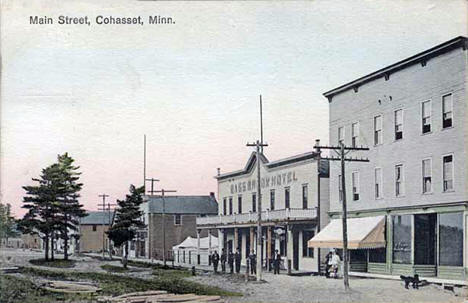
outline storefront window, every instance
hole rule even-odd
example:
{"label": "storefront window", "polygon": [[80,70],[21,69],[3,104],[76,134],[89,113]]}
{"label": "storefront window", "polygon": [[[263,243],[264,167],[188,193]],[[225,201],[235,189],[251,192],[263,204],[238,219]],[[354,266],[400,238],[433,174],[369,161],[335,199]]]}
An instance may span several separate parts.
{"label": "storefront window", "polygon": [[415,250],[414,263],[421,265],[435,265],[436,237],[436,222],[437,214],[425,214],[423,215],[415,215],[414,218],[415,235],[414,236],[415,246],[414,244]]}
{"label": "storefront window", "polygon": [[386,248],[379,248],[375,249],[369,249],[369,262],[374,263],[386,263]]}
{"label": "storefront window", "polygon": [[402,264],[411,264],[411,215],[402,215],[400,216],[395,216],[392,218],[393,222],[393,263]]}
{"label": "storefront window", "polygon": [[457,212],[459,213],[448,213],[439,215],[439,265],[446,266],[463,266],[463,213]]}

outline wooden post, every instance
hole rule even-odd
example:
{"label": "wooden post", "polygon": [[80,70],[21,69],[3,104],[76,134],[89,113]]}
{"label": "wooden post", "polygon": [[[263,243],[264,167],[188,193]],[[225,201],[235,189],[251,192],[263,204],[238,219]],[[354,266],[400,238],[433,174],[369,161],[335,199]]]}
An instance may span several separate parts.
{"label": "wooden post", "polygon": [[269,227],[267,227],[267,246],[266,250],[267,254],[266,256],[267,268],[268,272],[270,269],[270,261],[272,254],[271,248],[272,234],[272,229],[269,225]]}
{"label": "wooden post", "polygon": [[341,147],[340,151],[341,157],[341,171],[342,193],[342,221],[343,243],[343,270],[344,286],[346,291],[350,290],[349,289],[348,265],[349,264],[348,257],[348,248],[347,225],[347,212],[346,197],[345,174],[345,150],[344,145],[342,142],[340,147]]}

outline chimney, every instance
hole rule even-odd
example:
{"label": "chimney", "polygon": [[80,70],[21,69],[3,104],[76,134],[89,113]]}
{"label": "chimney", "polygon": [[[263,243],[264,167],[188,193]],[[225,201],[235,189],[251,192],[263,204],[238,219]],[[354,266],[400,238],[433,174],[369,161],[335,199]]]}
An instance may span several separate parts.
{"label": "chimney", "polygon": [[320,139],[316,139],[315,142],[316,142],[315,147],[314,145],[315,151],[316,153],[320,153],[320,148],[317,146],[320,146]]}
{"label": "chimney", "polygon": [[215,199],[215,193],[214,192],[210,192],[210,197],[213,199]]}
{"label": "chimney", "polygon": [[217,168],[217,176],[220,176],[220,168]]}

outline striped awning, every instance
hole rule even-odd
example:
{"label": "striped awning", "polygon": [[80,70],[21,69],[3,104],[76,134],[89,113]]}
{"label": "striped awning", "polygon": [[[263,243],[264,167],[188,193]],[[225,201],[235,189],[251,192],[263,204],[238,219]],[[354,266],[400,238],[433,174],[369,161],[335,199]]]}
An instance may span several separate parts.
{"label": "striped awning", "polygon": [[[347,219],[348,247],[350,249],[368,249],[385,247],[385,216],[373,217],[353,218]],[[342,219],[332,219],[330,223],[314,237],[308,241],[308,247],[329,248],[343,248]]]}

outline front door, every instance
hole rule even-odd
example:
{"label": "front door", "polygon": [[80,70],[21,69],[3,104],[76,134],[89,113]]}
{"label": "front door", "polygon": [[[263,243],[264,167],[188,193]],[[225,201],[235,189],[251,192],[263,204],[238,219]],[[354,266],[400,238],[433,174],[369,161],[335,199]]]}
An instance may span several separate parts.
{"label": "front door", "polygon": [[293,232],[293,267],[295,270],[299,270],[299,232]]}

